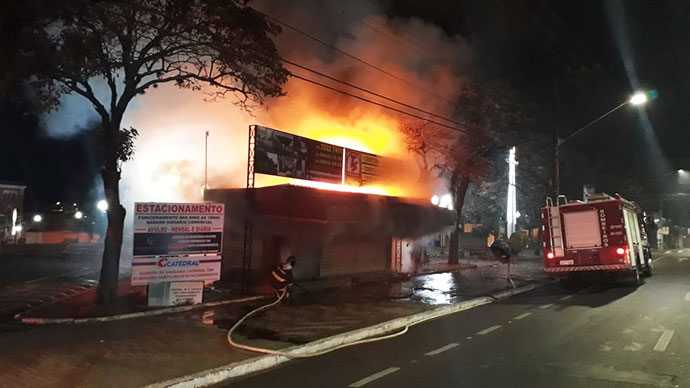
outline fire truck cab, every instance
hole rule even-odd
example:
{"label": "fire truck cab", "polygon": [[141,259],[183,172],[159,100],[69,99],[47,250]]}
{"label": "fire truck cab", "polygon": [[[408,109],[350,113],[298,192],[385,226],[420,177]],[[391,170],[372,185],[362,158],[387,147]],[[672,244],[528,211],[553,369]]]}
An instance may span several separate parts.
{"label": "fire truck cab", "polygon": [[609,275],[628,275],[635,285],[639,285],[641,276],[652,276],[652,258],[641,216],[641,210],[634,202],[628,201],[617,195],[613,197],[606,194],[596,194],[588,197],[588,202],[576,201],[568,202],[565,196],[559,196],[555,204],[549,197],[541,213],[545,271],[561,278],[562,283],[569,285],[578,280],[580,275],[589,272],[605,272]]}

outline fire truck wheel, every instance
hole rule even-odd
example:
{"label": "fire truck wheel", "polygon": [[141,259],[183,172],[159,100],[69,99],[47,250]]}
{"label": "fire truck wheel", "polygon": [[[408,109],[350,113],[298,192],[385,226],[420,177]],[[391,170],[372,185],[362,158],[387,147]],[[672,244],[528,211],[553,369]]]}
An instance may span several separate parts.
{"label": "fire truck wheel", "polygon": [[577,287],[579,283],[579,276],[576,274],[571,273],[565,276],[564,276],[559,279],[561,285],[565,288],[572,289]]}
{"label": "fire truck wheel", "polygon": [[653,273],[651,256],[650,258],[647,258],[645,267],[642,272],[643,277],[651,277]]}
{"label": "fire truck wheel", "polygon": [[642,284],[642,280],[640,274],[639,266],[638,265],[630,274],[630,282],[631,286],[636,287]]}

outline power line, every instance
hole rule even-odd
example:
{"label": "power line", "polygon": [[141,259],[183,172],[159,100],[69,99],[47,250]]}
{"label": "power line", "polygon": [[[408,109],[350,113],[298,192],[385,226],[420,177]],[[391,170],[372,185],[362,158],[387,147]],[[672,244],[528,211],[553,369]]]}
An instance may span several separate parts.
{"label": "power line", "polygon": [[294,73],[292,73],[291,76],[298,79],[330,90],[377,106],[402,114],[425,121],[429,123],[464,133],[468,132],[466,130],[435,121],[429,119],[424,117],[377,102],[336,88],[322,83]]}
{"label": "power line", "polygon": [[286,59],[281,57],[282,61],[288,64],[310,72],[325,78],[331,80],[377,97],[400,105],[437,118],[460,125],[464,124],[454,120],[414,106],[394,99],[386,96],[336,78]]}
{"label": "power line", "polygon": [[430,95],[438,98],[452,105],[454,102],[446,98],[424,88],[403,78],[389,72],[358,57],[334,46],[322,40],[317,37],[299,29],[276,18],[252,7],[248,7],[263,15],[267,18],[291,30],[300,34],[325,46],[345,56],[382,73]]}

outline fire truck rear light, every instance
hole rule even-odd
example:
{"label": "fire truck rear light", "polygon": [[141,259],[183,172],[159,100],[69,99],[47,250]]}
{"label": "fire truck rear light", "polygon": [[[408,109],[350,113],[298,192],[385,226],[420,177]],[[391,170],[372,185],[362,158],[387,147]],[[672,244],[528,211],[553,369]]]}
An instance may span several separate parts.
{"label": "fire truck rear light", "polygon": [[549,259],[553,259],[554,258],[554,254],[553,252],[549,252],[547,255],[548,260]]}
{"label": "fire truck rear light", "polygon": [[619,247],[618,249],[617,247],[616,253],[619,255],[624,255],[625,253],[625,249],[621,247]]}

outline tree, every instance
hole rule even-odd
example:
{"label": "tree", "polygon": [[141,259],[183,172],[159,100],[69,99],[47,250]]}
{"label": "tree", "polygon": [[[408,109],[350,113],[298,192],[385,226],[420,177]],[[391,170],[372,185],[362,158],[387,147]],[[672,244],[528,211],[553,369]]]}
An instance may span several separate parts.
{"label": "tree", "polygon": [[[122,164],[132,157],[137,130],[132,128],[122,129],[121,123],[129,105],[136,97],[161,84],[172,83],[183,89],[202,90],[212,98],[233,97],[236,104],[248,110],[263,104],[266,97],[280,96],[289,72],[283,68],[272,38],[281,30],[241,0],[66,0],[62,1],[22,0],[5,4],[6,19],[12,21],[13,41],[0,43],[2,52],[10,54],[0,64],[0,73],[10,74],[0,81],[0,86],[17,77],[24,77],[45,110],[58,108],[61,95],[75,93],[83,97],[91,104],[100,119],[100,145],[103,155],[101,174],[108,206],[108,221],[99,286],[99,302],[112,302],[116,297],[125,210],[120,202],[119,185]],[[104,94],[98,88],[99,82],[106,85]]]}
{"label": "tree", "polygon": [[418,156],[421,167],[432,175],[445,179],[452,196],[456,220],[450,242],[450,252],[448,261],[451,265],[458,263],[458,255],[460,226],[463,221],[463,209],[470,184],[480,185],[488,176],[497,175],[498,168],[491,161],[508,149],[509,142],[504,141],[510,138],[504,135],[521,117],[513,91],[503,81],[491,81],[480,86],[470,81],[460,90],[455,115],[462,124],[461,132],[453,133],[424,122],[408,122],[401,125],[401,131],[405,137],[408,151]]}

